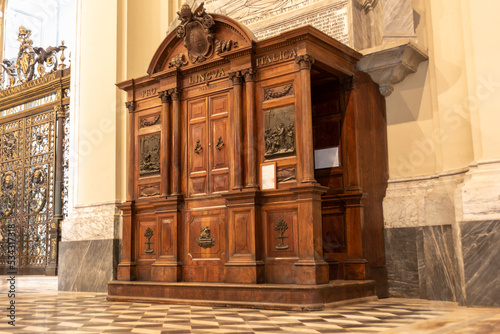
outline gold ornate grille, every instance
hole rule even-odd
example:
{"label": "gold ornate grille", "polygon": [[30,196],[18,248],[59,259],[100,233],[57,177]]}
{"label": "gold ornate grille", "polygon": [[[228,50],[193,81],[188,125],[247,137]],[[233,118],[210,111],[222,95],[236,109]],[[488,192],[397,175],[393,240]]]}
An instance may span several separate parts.
{"label": "gold ornate grille", "polygon": [[[59,228],[62,217],[63,198],[67,192],[64,188],[64,169],[67,169],[67,148],[68,116],[70,71],[63,63],[57,66],[57,53],[66,47],[50,47],[45,50],[33,46],[29,38],[31,32],[22,26],[19,30],[20,50],[17,61],[4,61],[2,65],[0,95],[0,229],[3,239],[0,243],[0,273],[9,273],[9,255],[14,255],[16,272],[23,274],[57,274],[57,246],[59,238]],[[9,240],[9,233],[13,230],[15,237]],[[49,73],[44,66],[53,67]],[[65,61],[62,53],[58,60]]]}

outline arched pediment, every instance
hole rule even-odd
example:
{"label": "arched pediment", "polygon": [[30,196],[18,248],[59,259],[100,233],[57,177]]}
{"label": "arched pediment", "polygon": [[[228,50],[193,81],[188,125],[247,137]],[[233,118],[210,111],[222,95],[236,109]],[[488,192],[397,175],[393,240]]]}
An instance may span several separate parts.
{"label": "arched pediment", "polygon": [[147,72],[150,75],[174,69],[187,69],[208,62],[216,61],[238,53],[252,47],[252,43],[256,41],[255,37],[249,29],[229,17],[217,14],[207,14],[202,4],[193,11],[188,5],[184,5],[178,13],[180,22],[176,28],[166,37],[154,55]]}

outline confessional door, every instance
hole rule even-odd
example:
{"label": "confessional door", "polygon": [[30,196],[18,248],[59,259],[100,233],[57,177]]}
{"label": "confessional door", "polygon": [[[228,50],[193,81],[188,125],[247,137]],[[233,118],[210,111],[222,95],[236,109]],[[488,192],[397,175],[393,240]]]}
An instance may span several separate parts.
{"label": "confessional door", "polygon": [[[0,215],[1,232],[5,240],[1,241],[0,262],[0,268],[7,273],[9,267],[8,256],[15,252],[15,266],[20,274],[44,274],[49,260],[50,234],[50,226],[54,213],[54,196],[56,112],[52,109],[29,116],[20,118],[0,124]],[[9,238],[9,234],[14,234],[16,238]]]}
{"label": "confessional door", "polygon": [[225,93],[217,95],[191,100],[187,102],[188,123],[189,124],[188,135],[188,142],[187,151],[189,164],[188,171],[188,197],[197,197],[217,194],[229,190],[228,144],[228,126],[229,94]]}
{"label": "confessional door", "polygon": [[343,271],[338,268],[339,260],[344,260],[347,256],[346,219],[345,206],[339,195],[344,192],[344,174],[345,170],[342,146],[342,92],[323,91],[325,87],[316,87],[316,94],[313,98],[313,139],[315,162],[315,179],[322,185],[328,187],[328,191],[322,196],[322,220],[323,250],[324,258],[329,264],[330,279],[343,279],[338,273]]}

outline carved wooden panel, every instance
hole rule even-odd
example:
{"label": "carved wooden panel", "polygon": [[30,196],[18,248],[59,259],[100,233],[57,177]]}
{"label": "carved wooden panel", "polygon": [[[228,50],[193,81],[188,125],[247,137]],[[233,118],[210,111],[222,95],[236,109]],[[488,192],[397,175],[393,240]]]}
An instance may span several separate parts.
{"label": "carved wooden panel", "polygon": [[234,212],[232,217],[234,221],[234,248],[232,251],[236,254],[246,254],[250,253],[249,236],[249,225],[251,222],[251,214],[250,210],[242,212]]}
{"label": "carved wooden panel", "polygon": [[146,176],[159,173],[160,171],[160,133],[155,134],[147,135],[140,137],[140,161],[139,159],[140,176]]}
{"label": "carved wooden panel", "polygon": [[195,101],[189,103],[189,117],[190,121],[191,121],[198,118],[204,118],[206,115],[206,100],[204,99],[203,99]]}
{"label": "carved wooden panel", "polygon": [[229,177],[227,173],[227,172],[218,174],[212,173],[211,176],[211,189],[212,193],[218,192],[227,191],[229,187]]}
{"label": "carved wooden panel", "polygon": [[212,116],[217,114],[226,113],[227,113],[228,109],[228,99],[226,94],[221,96],[217,96],[211,99],[211,114]]}
{"label": "carved wooden panel", "polygon": [[326,257],[328,257],[327,254],[336,253],[343,253],[347,251],[346,242],[345,219],[345,215],[341,213],[325,213],[322,215],[323,244],[323,251]]}
{"label": "carved wooden panel", "polygon": [[206,135],[205,122],[201,122],[190,125],[190,139],[188,147],[188,155],[190,156],[191,164],[190,172],[197,172],[206,171],[208,162],[206,158],[207,156],[208,145],[207,144]]}
{"label": "carved wooden panel", "polygon": [[[217,211],[206,214],[191,214],[188,218],[187,232],[188,248],[188,256],[194,260],[200,260],[219,259],[224,251],[225,242],[223,229],[224,225],[223,215],[218,211]],[[201,242],[199,242],[210,238],[213,239],[213,245],[207,246]]]}
{"label": "carved wooden panel", "polygon": [[212,170],[224,168],[228,168],[228,156],[227,152],[229,148],[228,148],[226,144],[228,139],[227,136],[227,131],[226,127],[227,123],[227,118],[222,118],[211,121],[211,133],[212,139],[211,146],[212,162],[211,166]]}
{"label": "carved wooden panel", "polygon": [[176,246],[177,242],[176,228],[174,228],[175,220],[174,216],[169,217],[163,217],[159,218],[161,231],[160,242],[160,255],[174,255],[174,247]]}

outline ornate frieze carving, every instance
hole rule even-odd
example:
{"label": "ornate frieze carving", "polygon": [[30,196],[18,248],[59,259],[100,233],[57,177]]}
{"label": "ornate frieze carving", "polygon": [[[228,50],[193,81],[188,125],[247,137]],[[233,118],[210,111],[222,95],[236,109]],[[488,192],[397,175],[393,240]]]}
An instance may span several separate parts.
{"label": "ornate frieze carving", "polygon": [[160,195],[160,185],[158,184],[154,184],[156,185],[150,185],[140,186],[139,191],[139,197],[147,197],[156,196]]}
{"label": "ornate frieze carving", "polygon": [[[1,65],[3,69],[2,75],[0,76],[1,82],[0,84],[1,88],[9,88],[18,84],[22,84],[32,80],[37,77],[43,77],[46,73],[48,68],[52,68],[51,73],[57,70],[66,68],[65,61],[64,50],[67,48],[62,41],[60,46],[52,47],[50,46],[45,49],[41,47],[36,47],[32,46],[33,42],[30,38],[32,31],[22,26],[19,29],[18,40],[20,43],[18,55],[17,59],[13,60],[4,59]],[[59,59],[56,55],[61,52]]]}
{"label": "ornate frieze carving", "polygon": [[283,107],[265,111],[265,157],[269,158],[282,155],[294,154],[295,150],[295,127],[294,106]]}
{"label": "ornate frieze carving", "polygon": [[294,167],[288,167],[284,168],[278,168],[277,171],[277,181],[280,182],[284,182],[289,181],[296,180],[296,168]]}
{"label": "ornate frieze carving", "polygon": [[140,128],[148,127],[151,126],[155,125],[160,124],[161,120],[161,115],[159,114],[151,116],[147,117],[144,117],[140,119]]}
{"label": "ornate frieze carving", "polygon": [[199,237],[196,239],[197,245],[203,248],[210,248],[215,245],[215,240],[210,234],[210,229],[207,225],[206,227],[201,227],[200,229],[201,233]]}
{"label": "ornate frieze carving", "polygon": [[143,176],[160,172],[160,139],[161,135],[159,133],[157,134],[148,135],[140,137],[140,175]]}
{"label": "ornate frieze carving", "polygon": [[202,62],[211,57],[214,52],[214,37],[212,31],[212,29],[215,24],[212,16],[207,14],[202,3],[192,12],[190,7],[187,3],[183,5],[178,13],[178,17],[181,22],[177,28],[177,38],[184,38],[184,44],[188,52],[188,56],[190,63]]}
{"label": "ornate frieze carving", "polygon": [[293,83],[291,83],[286,85],[278,87],[265,89],[264,92],[264,101],[266,101],[272,99],[279,98],[287,96],[293,96],[294,94],[294,90]]}
{"label": "ornate frieze carving", "polygon": [[282,219],[280,219],[275,225],[274,230],[278,232],[280,234],[277,236],[275,236],[275,239],[280,239],[280,243],[274,247],[276,248],[274,249],[281,250],[285,250],[289,248],[289,245],[284,244],[284,239],[289,237],[283,234],[288,228],[288,226],[286,222]]}

